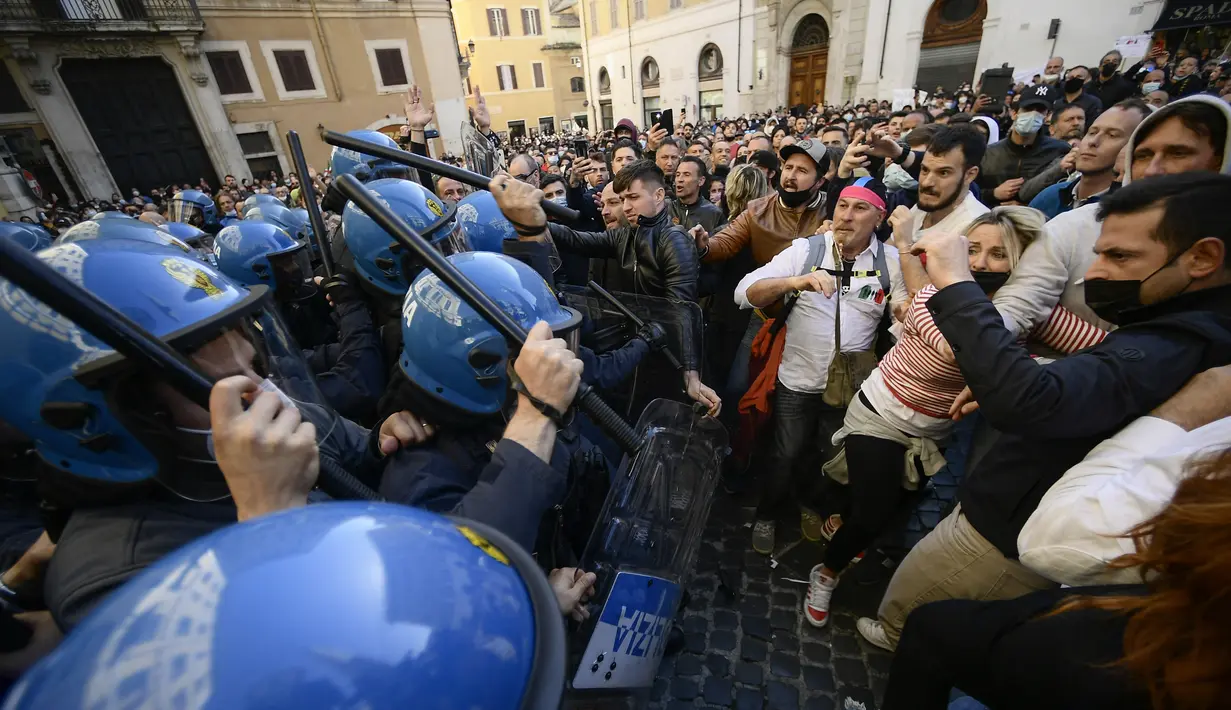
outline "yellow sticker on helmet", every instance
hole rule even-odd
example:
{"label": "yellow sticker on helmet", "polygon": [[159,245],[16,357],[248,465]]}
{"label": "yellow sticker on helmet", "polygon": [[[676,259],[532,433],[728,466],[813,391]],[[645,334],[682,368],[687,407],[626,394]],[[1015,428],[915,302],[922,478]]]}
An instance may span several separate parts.
{"label": "yellow sticker on helmet", "polygon": [[509,565],[509,560],[502,552],[483,537],[469,527],[458,525],[457,529],[467,540],[491,557],[501,563],[507,566]]}
{"label": "yellow sticker on helmet", "polygon": [[435,200],[429,199],[427,202],[428,207],[435,215],[439,217],[443,216],[443,211],[441,207]]}
{"label": "yellow sticker on helmet", "polygon": [[223,291],[212,282],[208,274],[201,269],[190,266],[182,260],[169,258],[162,260],[161,264],[170,276],[186,286],[204,291],[208,296],[216,298],[223,296]]}

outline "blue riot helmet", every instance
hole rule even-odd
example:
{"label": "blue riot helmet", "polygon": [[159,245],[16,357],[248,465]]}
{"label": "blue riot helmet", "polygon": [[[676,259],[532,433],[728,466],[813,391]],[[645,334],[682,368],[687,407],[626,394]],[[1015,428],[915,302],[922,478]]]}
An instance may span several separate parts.
{"label": "blue riot helmet", "polygon": [[[49,482],[72,480],[71,491],[158,483],[186,499],[209,500],[228,496],[226,485],[213,460],[209,413],[15,285],[0,279],[0,385],[0,417],[32,439]],[[300,349],[283,323],[269,289],[261,286],[246,288],[177,247],[121,238],[74,240],[37,252],[40,259],[187,356],[205,374],[213,379],[242,374],[258,382],[267,379],[300,405],[304,416],[321,414],[317,430],[326,431],[331,418]]]}
{"label": "blue riot helmet", "polygon": [[38,225],[19,222],[0,221],[0,239],[6,239],[11,240],[21,245],[30,251],[37,251],[51,246],[53,238],[47,230]]}
{"label": "blue riot helmet", "polygon": [[[490,415],[498,413],[507,398],[508,379],[507,374],[508,346],[503,336],[432,273],[426,271],[417,278],[407,294],[403,305],[401,371],[434,408],[455,415]],[[564,338],[576,352],[582,317],[580,312],[561,305],[547,282],[531,267],[511,257],[487,252],[471,252],[449,256],[450,262],[528,331],[539,321],[547,321],[556,337]]]}
{"label": "blue riot helmet", "polygon": [[[330,170],[335,178],[343,174],[351,174],[363,183],[383,178],[408,178],[410,173],[407,167],[378,157],[339,147],[333,147],[330,159]],[[384,146],[390,148],[397,149],[398,145],[392,138],[378,131],[370,130],[355,130],[347,133],[348,136]]]}
{"label": "blue riot helmet", "polygon": [[197,247],[203,246],[203,238],[210,235],[198,228],[186,223],[173,221],[163,224],[160,228],[192,246]]}
{"label": "blue riot helmet", "polygon": [[315,293],[315,287],[311,285],[313,276],[309,251],[304,243],[295,239],[284,230],[272,223],[246,219],[221,230],[215,237],[213,251],[219,270],[235,281],[245,286],[265,285],[274,290],[278,300],[289,301],[309,297]]}
{"label": "blue riot helmet", "polygon": [[198,190],[186,190],[175,194],[169,202],[169,220],[173,222],[183,222],[204,229],[218,224],[217,208],[210,196]]}
{"label": "blue riot helmet", "polygon": [[560,707],[567,665],[563,616],[547,579],[528,552],[491,527],[394,504],[338,502],[296,508],[229,526],[174,551],[111,594],[60,646],[23,676],[10,691],[5,708],[75,710],[118,707],[191,708],[202,710],[293,710],[427,708],[443,710],[516,710]]}
{"label": "blue riot helmet", "polygon": [[[408,252],[366,214],[352,203],[348,202],[342,214],[342,230],[345,243],[353,258],[355,269],[362,282],[386,295],[401,297],[422,268],[420,261]],[[454,220],[455,206],[449,206],[415,182],[393,178],[375,180],[365,186],[380,200],[445,255],[468,251],[469,247]]]}
{"label": "blue riot helmet", "polygon": [[298,240],[307,242],[309,235],[309,230],[306,221],[301,221],[298,215],[281,203],[275,200],[275,202],[261,202],[245,210],[244,220],[257,220],[272,224],[282,229]]}
{"label": "blue riot helmet", "polygon": [[139,220],[126,218],[122,220],[117,219],[87,220],[79,223],[64,231],[54,242],[58,245],[100,239],[121,239],[145,242],[158,245],[173,247],[196,257],[199,253],[187,243],[161,228]]}
{"label": "blue riot helmet", "polygon": [[96,213],[90,217],[91,221],[98,221],[111,219],[128,220],[136,219],[121,211],[115,210],[104,210]]}
{"label": "blue riot helmet", "polygon": [[502,253],[502,244],[504,240],[514,240],[518,238],[514,227],[504,216],[490,192],[484,190],[471,193],[459,202],[456,212],[456,220],[459,227],[464,232],[471,247],[475,250]]}
{"label": "blue riot helmet", "polygon": [[242,208],[241,212],[246,215],[248,210],[263,204],[282,204],[280,200],[275,196],[271,194],[258,193],[250,196],[242,203]]}

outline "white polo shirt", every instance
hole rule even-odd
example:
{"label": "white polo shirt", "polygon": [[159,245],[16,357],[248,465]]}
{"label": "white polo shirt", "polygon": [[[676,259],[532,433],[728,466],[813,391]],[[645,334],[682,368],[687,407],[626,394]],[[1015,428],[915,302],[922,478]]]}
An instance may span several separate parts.
{"label": "white polo shirt", "polygon": [[[880,249],[885,249],[885,260],[890,279],[892,294],[884,294],[879,277],[875,275],[852,277],[848,293],[826,298],[822,293],[804,292],[788,317],[786,339],[778,375],[779,381],[792,391],[804,393],[823,392],[827,383],[828,369],[834,353],[835,307],[840,300],[842,309],[841,327],[842,352],[859,352],[872,347],[878,324],[889,301],[905,303],[908,299],[901,273],[898,252],[893,246],[882,244],[874,236],[868,248],[856,257],[853,270],[871,273],[875,268],[875,254]],[[800,237],[766,264],[746,275],[735,288],[735,301],[743,309],[754,307],[747,299],[747,289],[761,279],[800,276],[812,260],[809,256],[809,239]],[[826,236],[827,252],[820,268],[834,269],[833,236],[829,232]]]}

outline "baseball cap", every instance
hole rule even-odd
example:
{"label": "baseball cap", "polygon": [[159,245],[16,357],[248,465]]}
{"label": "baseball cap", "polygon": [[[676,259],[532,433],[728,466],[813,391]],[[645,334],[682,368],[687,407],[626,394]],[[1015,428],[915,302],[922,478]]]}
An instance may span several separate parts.
{"label": "baseball cap", "polygon": [[1019,110],[1028,110],[1033,106],[1049,112],[1060,97],[1060,91],[1048,85],[1036,85],[1024,89],[1019,100]]}
{"label": "baseball cap", "polygon": [[818,175],[822,176],[828,171],[830,163],[827,148],[820,141],[809,138],[805,138],[780,149],[779,154],[784,163],[793,154],[807,154],[817,166]]}

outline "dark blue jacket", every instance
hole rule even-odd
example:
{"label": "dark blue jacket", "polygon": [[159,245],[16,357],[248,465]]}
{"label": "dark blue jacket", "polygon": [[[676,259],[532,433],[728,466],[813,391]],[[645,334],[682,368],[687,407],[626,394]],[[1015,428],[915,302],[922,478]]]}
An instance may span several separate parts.
{"label": "dark blue jacket", "polygon": [[368,310],[361,301],[341,303],[336,309],[339,325],[339,342],[304,351],[304,355],[315,376],[320,390],[326,401],[342,416],[363,424],[371,423],[375,415],[377,403],[386,388],[386,371],[381,345]]}
{"label": "dark blue jacket", "polygon": [[1008,558],[1017,558],[1017,536],[1047,490],[1072,466],[1082,460],[1093,447],[1171,397],[1197,372],[1231,363],[1231,285],[1191,292],[1139,310],[1134,324],[1121,327],[1096,346],[1041,367],[1003,324],[1000,314],[974,282],[961,282],[939,290],[926,305],[951,348],[965,379],[988,422],[1001,433],[996,445],[970,469],[959,493],[962,511],[972,525]]}
{"label": "dark blue jacket", "polygon": [[[390,458],[383,475],[380,491],[388,500],[444,514],[454,514],[492,526],[509,536],[527,550],[534,550],[540,523],[545,513],[565,498],[573,449],[562,434],[558,434],[549,466],[519,443],[501,439],[501,433],[488,431],[443,432],[425,445],[401,450]],[[571,437],[574,444],[580,437]]]}
{"label": "dark blue jacket", "polygon": [[582,346],[578,348],[578,358],[583,361],[584,368],[581,377],[582,382],[602,389],[610,389],[616,386],[632,375],[638,365],[649,351],[648,343],[639,338],[633,338],[620,348],[600,355],[595,354],[592,349]]}

